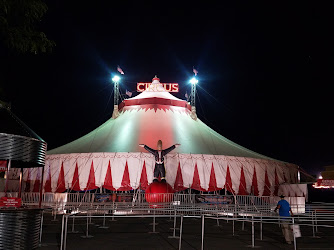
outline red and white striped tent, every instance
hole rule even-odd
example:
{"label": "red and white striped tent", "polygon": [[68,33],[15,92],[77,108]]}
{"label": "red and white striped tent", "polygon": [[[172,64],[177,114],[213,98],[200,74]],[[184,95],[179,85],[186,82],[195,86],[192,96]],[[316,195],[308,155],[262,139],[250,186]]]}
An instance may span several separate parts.
{"label": "red and white striped tent", "polygon": [[[253,194],[261,196],[277,195],[280,183],[297,183],[298,166],[270,158],[247,149],[227,139],[213,130],[195,116],[191,106],[186,101],[176,98],[164,89],[157,78],[153,78],[153,82],[148,89],[135,97],[124,100],[119,106],[119,117],[111,118],[99,127],[88,134],[72,142],[47,152],[44,181],[43,186],[46,192],[62,192],[66,190],[89,190],[101,187],[111,190],[118,190],[122,191],[140,188],[144,190],[153,179],[154,160],[152,155],[137,145],[144,144],[156,149],[157,140],[161,139],[165,148],[179,142],[181,146],[169,153],[165,161],[167,182],[177,191],[190,188],[202,191],[213,191],[225,188],[235,194]],[[29,181],[38,178],[38,170],[30,170],[25,173],[25,179]]]}

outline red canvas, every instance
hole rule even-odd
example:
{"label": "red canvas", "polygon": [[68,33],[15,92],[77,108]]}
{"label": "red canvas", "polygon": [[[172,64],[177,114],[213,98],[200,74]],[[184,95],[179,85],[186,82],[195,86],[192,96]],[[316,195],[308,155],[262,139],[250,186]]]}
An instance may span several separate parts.
{"label": "red canvas", "polygon": [[113,186],[112,181],[112,175],[111,171],[110,160],[109,161],[107,171],[105,178],[105,179],[104,183],[103,188],[113,191],[117,191],[116,190]]}
{"label": "red canvas", "polygon": [[229,166],[227,166],[226,176],[225,189],[233,194],[235,193],[232,186],[232,182],[230,173]]}
{"label": "red canvas", "polygon": [[130,180],[128,166],[127,160],[126,162],[125,169],[123,174],[123,178],[121,183],[121,187],[118,189],[116,190],[121,191],[127,191],[132,190],[132,188],[130,184]]}
{"label": "red canvas", "polygon": [[216,191],[220,189],[217,186],[216,177],[214,169],[213,162],[212,164],[210,176],[209,186],[208,191]]}
{"label": "red canvas", "polygon": [[79,182],[79,178],[78,167],[77,162],[76,165],[72,181],[72,184],[71,189],[74,191],[81,191]]}
{"label": "red canvas", "polygon": [[99,188],[95,185],[95,173],[93,164],[93,160],[92,162],[89,175],[86,188],[84,189],[87,190],[91,190]]}
{"label": "red canvas", "polygon": [[52,192],[51,181],[51,172],[50,167],[49,165],[48,176],[45,182],[44,189],[45,192]]}
{"label": "red canvas", "polygon": [[241,168],[240,182],[239,186],[239,190],[238,194],[241,195],[248,195],[248,193],[246,187],[246,183],[245,176],[243,168],[243,165]]}
{"label": "red canvas", "polygon": [[40,178],[41,180],[40,170],[41,169],[37,168],[37,172],[36,177],[33,188],[33,191],[31,192],[39,192],[40,186],[40,180],[41,182]]}
{"label": "red canvas", "polygon": [[188,188],[184,187],[182,173],[180,165],[180,162],[179,162],[176,176],[174,184],[174,190],[177,192],[182,191]]}
{"label": "red canvas", "polygon": [[23,191],[27,192],[30,192],[31,179],[29,178],[31,178],[30,175],[31,169],[29,168],[28,170],[27,179],[25,183],[25,190]]}
{"label": "red canvas", "polygon": [[275,169],[275,184],[274,195],[277,196],[278,196],[279,182],[279,181],[276,168]]}
{"label": "red canvas", "polygon": [[202,188],[200,184],[200,180],[198,171],[197,162],[195,165],[193,180],[193,184],[192,182],[191,188],[199,191],[206,191],[206,190]]}
{"label": "red canvas", "polygon": [[57,187],[56,191],[57,193],[61,193],[65,191],[66,191],[65,182],[64,172],[63,161],[61,167],[61,169],[60,170],[58,179],[57,183]]}
{"label": "red canvas", "polygon": [[271,194],[271,185],[269,181],[267,170],[266,168],[265,172],[265,176],[264,189],[262,196],[270,196]]}
{"label": "red canvas", "polygon": [[258,187],[257,178],[255,166],[254,165],[254,170],[252,182],[252,187],[253,195],[258,196],[259,196],[259,192]]}
{"label": "red canvas", "polygon": [[145,161],[144,159],[143,168],[141,173],[140,184],[140,189],[142,190],[146,190],[148,186],[148,182],[146,168]]}

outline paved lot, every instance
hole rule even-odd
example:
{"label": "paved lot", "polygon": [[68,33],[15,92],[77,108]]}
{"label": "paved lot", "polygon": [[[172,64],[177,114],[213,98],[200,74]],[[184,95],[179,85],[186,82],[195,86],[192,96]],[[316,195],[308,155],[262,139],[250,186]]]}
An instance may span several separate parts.
{"label": "paved lot", "polygon": [[[156,234],[148,233],[152,231],[152,218],[119,218],[114,222],[107,218],[106,223],[109,229],[101,229],[98,225],[102,225],[102,218],[96,218],[92,220],[93,224],[89,225],[89,233],[93,238],[85,239],[80,236],[85,235],[86,225],[86,219],[75,219],[75,228],[79,233],[71,233],[72,227],[70,219],[68,227],[67,248],[68,250],[76,249],[88,250],[96,249],[100,250],[109,249],[123,249],[127,250],[142,249],[178,249],[179,244],[179,240],[169,238],[172,234],[173,221],[170,221],[166,218],[157,218]],[[205,249],[247,249],[251,248],[252,241],[251,234],[251,223],[245,223],[245,230],[242,230],[242,222],[235,222],[235,236],[232,235],[232,222],[220,221],[220,225],[218,228],[216,220],[206,219],[205,224]],[[319,228],[318,238],[312,238],[312,227],[301,226],[302,237],[297,239],[297,249],[334,249],[334,228]],[[255,245],[260,248],[265,249],[294,249],[293,245],[289,245],[285,243],[279,225],[263,224],[263,240],[260,240],[259,223],[255,227]],[[182,249],[201,249],[201,220],[192,218],[184,218],[182,241]],[[53,222],[50,215],[46,215],[44,220],[42,244],[40,249],[47,250],[59,249],[60,242],[61,220],[61,216],[57,217],[59,221]],[[179,226],[180,219],[177,222]]]}

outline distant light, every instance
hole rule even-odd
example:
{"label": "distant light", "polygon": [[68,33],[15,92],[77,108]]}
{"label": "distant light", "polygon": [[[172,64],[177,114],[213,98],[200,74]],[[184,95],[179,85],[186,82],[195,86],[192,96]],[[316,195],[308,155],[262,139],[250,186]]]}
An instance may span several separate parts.
{"label": "distant light", "polygon": [[322,175],[320,174],[318,179],[323,179]]}
{"label": "distant light", "polygon": [[190,83],[194,85],[198,83],[198,81],[194,76],[190,81]]}
{"label": "distant light", "polygon": [[115,75],[112,79],[113,82],[119,82],[121,78],[117,75]]}

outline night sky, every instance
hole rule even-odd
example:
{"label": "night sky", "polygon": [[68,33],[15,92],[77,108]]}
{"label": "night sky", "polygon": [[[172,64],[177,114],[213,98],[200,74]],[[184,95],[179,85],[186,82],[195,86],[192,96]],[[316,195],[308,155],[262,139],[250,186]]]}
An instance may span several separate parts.
{"label": "night sky", "polygon": [[51,1],[46,1],[49,8],[40,25],[40,29],[57,44],[52,53],[44,55],[19,55],[1,47],[2,62],[0,79],[2,100],[11,102],[13,112],[47,142],[49,149],[65,144],[91,131],[111,117],[113,106],[111,75],[119,64],[125,73],[121,85],[121,91],[136,91],[136,82],[150,82],[156,73],[162,82],[178,82],[181,90],[176,96],[183,99],[186,92],[190,92],[189,79],[193,76],[192,66],[198,70],[199,84],[198,88],[197,111],[199,118],[212,128],[229,139],[256,152],[281,160],[297,164],[311,173],[316,175],[325,165],[334,164],[333,102],[334,64],[333,13],[330,7],[319,3],[307,4],[303,1],[295,5],[290,2],[261,2],[250,1],[237,5],[231,3],[215,4],[210,1],[156,1],[150,4],[144,1]]}

